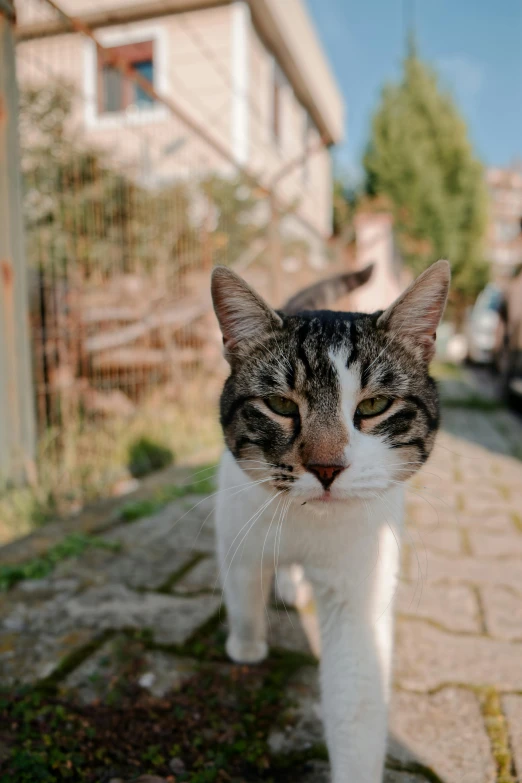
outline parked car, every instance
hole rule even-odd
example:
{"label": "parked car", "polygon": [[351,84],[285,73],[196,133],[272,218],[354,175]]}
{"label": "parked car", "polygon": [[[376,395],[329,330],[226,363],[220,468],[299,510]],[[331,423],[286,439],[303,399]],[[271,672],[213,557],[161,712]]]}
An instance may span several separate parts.
{"label": "parked car", "polygon": [[467,357],[472,363],[488,364],[493,361],[497,342],[498,328],[500,318],[499,310],[503,300],[502,290],[490,283],[479,295],[468,316],[466,325]]}
{"label": "parked car", "polygon": [[499,309],[499,322],[498,326],[495,353],[495,365],[500,373],[503,395],[508,401],[516,397],[522,397],[522,265],[515,273],[512,279],[506,287]]}

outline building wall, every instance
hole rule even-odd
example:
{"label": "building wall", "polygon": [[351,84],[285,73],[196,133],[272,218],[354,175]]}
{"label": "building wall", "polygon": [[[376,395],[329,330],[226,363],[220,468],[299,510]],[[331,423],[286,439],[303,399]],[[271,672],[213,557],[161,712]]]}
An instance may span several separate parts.
{"label": "building wall", "polygon": [[[265,45],[255,28],[246,2],[228,5],[98,29],[95,34],[105,46],[120,45],[127,41],[154,40],[154,84],[159,93],[173,100],[234,155],[239,164],[248,165],[267,185],[281,168],[304,152],[306,111],[287,79],[281,93],[281,139],[277,144],[272,131],[272,89],[277,57]],[[115,164],[152,185],[175,178],[190,178],[214,170],[222,174],[230,173],[233,167],[164,106],[117,115],[98,116],[96,89],[96,50],[93,42],[80,34],[64,34],[18,43],[18,71],[21,84],[63,79],[72,86],[74,93],[73,129],[89,143],[108,151]],[[322,236],[330,234],[332,176],[329,150],[323,149],[309,158],[306,169],[300,164],[279,183],[278,188],[281,199],[296,205],[300,212]],[[67,11],[77,13],[85,11],[84,0],[69,0]],[[320,138],[313,123],[309,134],[312,145]]]}
{"label": "building wall", "polygon": [[490,196],[490,222],[488,236],[488,253],[492,266],[493,278],[501,280],[509,276],[514,268],[522,262],[522,171],[515,167],[506,169],[490,168],[487,173],[487,183]]}

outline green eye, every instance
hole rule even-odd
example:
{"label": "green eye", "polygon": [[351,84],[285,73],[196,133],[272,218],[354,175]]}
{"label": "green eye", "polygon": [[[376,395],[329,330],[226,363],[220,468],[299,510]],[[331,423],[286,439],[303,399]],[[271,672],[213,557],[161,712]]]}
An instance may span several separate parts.
{"label": "green eye", "polygon": [[299,408],[296,403],[289,399],[279,395],[272,395],[264,400],[265,402],[270,409],[276,414],[284,416],[292,416],[298,413]]}
{"label": "green eye", "polygon": [[377,397],[368,398],[360,402],[355,413],[362,417],[368,417],[375,416],[384,412],[391,404],[392,400],[384,396],[375,396]]}

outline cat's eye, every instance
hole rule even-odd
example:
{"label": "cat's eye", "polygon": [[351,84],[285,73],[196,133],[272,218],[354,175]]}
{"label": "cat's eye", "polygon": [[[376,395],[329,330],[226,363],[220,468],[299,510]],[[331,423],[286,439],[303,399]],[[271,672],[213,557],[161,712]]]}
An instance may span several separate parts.
{"label": "cat's eye", "polygon": [[356,414],[362,417],[370,417],[378,415],[386,411],[391,404],[392,400],[390,398],[383,396],[375,396],[361,401],[356,410]]}
{"label": "cat's eye", "polygon": [[280,395],[272,395],[264,400],[265,402],[270,409],[276,414],[284,416],[293,416],[297,414],[299,409],[297,404],[293,401]]}

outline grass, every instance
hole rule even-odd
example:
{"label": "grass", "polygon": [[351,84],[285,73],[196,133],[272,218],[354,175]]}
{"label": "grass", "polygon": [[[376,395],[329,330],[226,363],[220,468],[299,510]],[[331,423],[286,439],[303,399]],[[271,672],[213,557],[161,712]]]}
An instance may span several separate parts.
{"label": "grass", "polygon": [[172,463],[174,459],[174,454],[171,448],[148,437],[141,436],[132,442],[129,447],[128,467],[131,474],[134,478],[139,478],[166,467]]}
{"label": "grass", "polygon": [[[186,399],[176,403],[160,401],[152,397],[142,405],[133,417],[94,422],[77,418],[61,430],[50,430],[40,437],[36,462],[37,477],[29,487],[0,486],[0,545],[25,534],[51,520],[77,512],[87,503],[113,494],[118,485],[132,477],[128,459],[134,445],[147,441],[163,451],[160,463],[164,465],[169,452],[176,455],[180,463],[219,445],[221,437],[215,406],[204,395],[204,385],[202,381],[198,385],[187,389]],[[158,467],[158,450],[151,454],[151,448],[140,448],[141,456],[148,454],[148,466]]]}
{"label": "grass", "polygon": [[447,362],[436,359],[430,364],[430,373],[437,381],[448,380],[463,380],[464,376],[463,370],[461,366],[448,362]]}
{"label": "grass", "polygon": [[49,549],[45,554],[15,565],[0,565],[0,591],[6,591],[21,581],[29,579],[42,579],[49,575],[54,569],[57,564],[63,560],[79,556],[87,550],[92,548],[116,550],[120,547],[116,542],[109,542],[101,538],[84,534],[71,534]]}
{"label": "grass", "polygon": [[479,395],[470,394],[469,396],[462,398],[442,397],[442,403],[444,407],[453,408],[458,408],[471,410],[475,410],[481,412],[493,412],[505,408],[505,404],[498,400],[483,397]]}
{"label": "grass", "polygon": [[512,773],[512,761],[506,720],[502,712],[499,695],[494,688],[484,688],[479,694],[479,700],[485,725],[490,741],[492,751],[497,768],[497,783],[517,783]]}
{"label": "grass", "polygon": [[129,503],[122,508],[121,517],[123,521],[132,522],[144,517],[149,516],[159,511],[169,503],[177,499],[193,494],[204,495],[210,494],[215,491],[214,474],[215,470],[215,466],[211,466],[199,472],[208,474],[203,478],[183,485],[172,485],[161,489],[156,492],[149,498]]}

